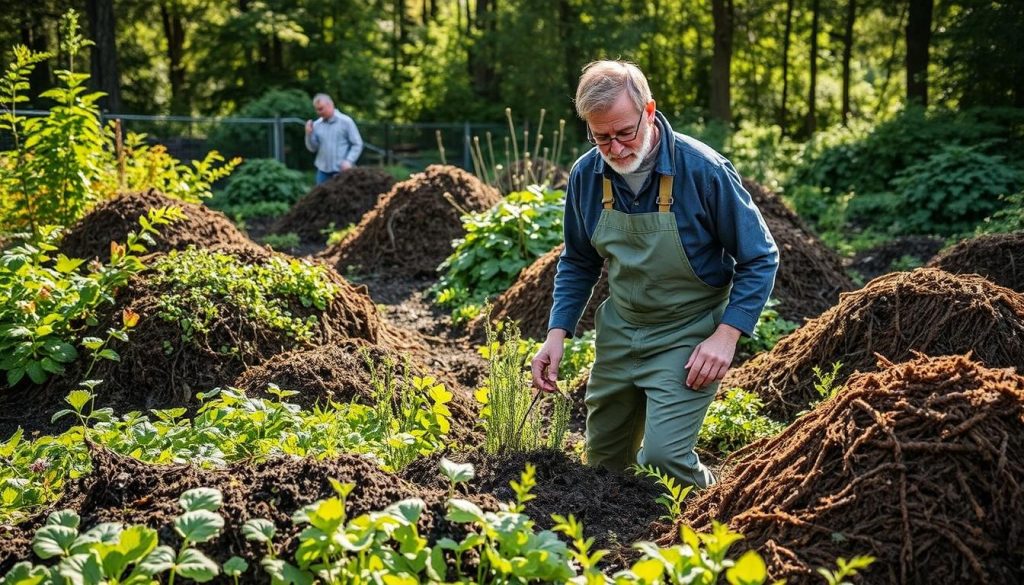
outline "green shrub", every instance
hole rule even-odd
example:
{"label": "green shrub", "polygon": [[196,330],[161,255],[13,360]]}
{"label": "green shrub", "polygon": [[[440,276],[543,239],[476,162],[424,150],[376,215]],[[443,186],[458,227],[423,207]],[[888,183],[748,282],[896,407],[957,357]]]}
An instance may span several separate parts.
{"label": "green shrub", "polygon": [[1004,157],[985,154],[980,147],[967,147],[956,145],[947,145],[927,159],[911,165],[896,175],[891,182],[892,192],[870,194],[852,198],[848,210],[848,217],[853,223],[885,227],[890,234],[931,234],[952,235],[971,232],[983,220],[1002,208],[1006,201],[1001,199],[1002,194],[1014,192],[1024,184],[1024,172],[1006,164]]}
{"label": "green shrub", "polygon": [[984,221],[977,229],[977,233],[1004,233],[1024,230],[1024,191],[1020,191],[1002,198],[1004,202],[1003,208]]}
{"label": "green shrub", "polygon": [[[310,96],[299,89],[275,90],[269,91],[238,109],[233,115],[244,118],[285,118],[292,117],[306,120],[315,116]],[[273,127],[270,123],[232,123],[228,121],[218,125],[210,132],[209,139],[211,147],[224,152],[236,154],[250,153],[255,145],[260,145],[260,152],[266,152],[264,145],[270,145]],[[312,157],[304,147],[304,132],[289,125],[285,134],[285,152],[291,166],[305,162],[305,168],[312,164]]]}
{"label": "green shrub", "polygon": [[562,221],[564,202],[564,192],[532,189],[511,193],[492,209],[483,212],[468,214],[462,218],[467,232],[465,237],[454,242],[455,250],[438,268],[444,273],[431,290],[442,305],[458,308],[468,304],[482,304],[488,297],[504,291],[512,284],[521,270],[562,242]]}
{"label": "green shrub", "polygon": [[698,442],[704,448],[723,454],[729,453],[763,437],[771,436],[781,431],[785,425],[762,415],[763,401],[755,394],[739,388],[734,388],[727,391],[724,398],[711,403],[698,436]]}
{"label": "green shrub", "polygon": [[752,355],[772,349],[782,337],[794,331],[798,325],[781,317],[773,307],[777,304],[772,298],[763,310],[756,324],[753,337],[744,336],[740,338],[738,345],[742,350]]}
{"label": "green shrub", "polygon": [[222,211],[238,220],[256,216],[274,216],[284,214],[309,188],[306,178],[301,172],[290,169],[274,159],[251,159],[244,162],[230,178],[224,190],[218,193],[209,205]]}

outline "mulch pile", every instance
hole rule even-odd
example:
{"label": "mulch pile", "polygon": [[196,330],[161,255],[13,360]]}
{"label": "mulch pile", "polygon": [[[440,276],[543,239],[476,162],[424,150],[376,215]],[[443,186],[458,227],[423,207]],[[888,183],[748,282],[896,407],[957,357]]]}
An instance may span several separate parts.
{"label": "mulch pile", "polygon": [[[420,521],[421,535],[432,537],[459,533],[444,520],[447,489],[425,489],[382,471],[369,461],[348,455],[326,460],[282,458],[256,464],[240,463],[221,469],[209,470],[186,466],[154,466],[93,447],[93,472],[71,485],[52,510],[72,509],[80,514],[84,529],[102,522],[145,524],[158,530],[161,543],[177,548],[181,542],[173,527],[174,518],[183,513],[177,501],[182,492],[197,487],[209,487],[221,490],[224,502],[219,512],[226,522],[220,536],[198,547],[221,564],[234,554],[249,559],[250,573],[241,582],[263,581],[267,578],[252,559],[260,559],[266,554],[265,545],[248,542],[241,534],[241,526],[251,518],[266,518],[278,526],[274,542],[277,555],[293,562],[300,529],[291,522],[291,515],[303,506],[336,495],[328,480],[352,483],[356,486],[347,499],[346,510],[350,518],[383,508],[402,499],[420,496],[428,505]],[[30,548],[31,537],[46,519],[46,513],[16,527],[0,528],[0,576],[18,561],[31,559],[38,563]],[[485,509],[497,509],[497,502],[486,496],[469,496]]]}
{"label": "mulch pile", "polygon": [[1024,296],[974,275],[954,275],[935,269],[918,269],[909,273],[892,273],[876,279],[860,290],[843,295],[838,305],[781,340],[773,349],[729,372],[721,386],[722,390],[738,386],[757,393],[765,402],[765,412],[787,421],[820,397],[815,388],[816,377],[811,369],[817,366],[829,373],[834,362],[842,362],[842,369],[835,385],[842,385],[851,373],[876,371],[876,354],[894,362],[910,359],[914,351],[934,356],[960,354],[972,351],[976,359],[990,367],[1021,367],[1024,363]]}
{"label": "mulch pile", "polygon": [[978,274],[987,278],[997,284],[1024,293],[1024,231],[1014,233],[985,235],[965,240],[943,251],[929,262],[928,266],[941,269],[951,273]]}
{"label": "mulch pile", "polygon": [[[470,482],[470,493],[493,496],[501,502],[515,501],[515,494],[509,486],[509,481],[518,481],[528,461],[536,466],[536,486],[531,493],[536,497],[526,504],[526,512],[540,527],[550,529],[554,524],[550,514],[574,515],[583,525],[587,536],[595,538],[595,547],[612,549],[605,561],[609,570],[618,569],[635,556],[629,548],[634,542],[651,538],[654,533],[652,526],[666,510],[654,500],[663,492],[651,480],[628,473],[614,473],[602,468],[587,466],[559,451],[542,450],[533,452],[497,456],[476,452],[447,454],[451,460],[473,463],[476,475]],[[417,460],[399,474],[405,479],[432,489],[443,489],[447,484],[437,471],[439,455]]]}
{"label": "mulch pile", "polygon": [[103,261],[110,259],[110,241],[124,243],[129,232],[141,230],[137,219],[151,209],[172,206],[181,208],[186,216],[185,220],[157,227],[156,246],[147,246],[148,252],[166,252],[172,250],[182,250],[191,245],[228,252],[240,252],[252,255],[266,255],[267,251],[244,234],[223,214],[201,205],[189,203],[168,197],[155,190],[125,194],[99,204],[66,232],[61,243],[61,251],[69,257],[90,259],[96,257]]}
{"label": "mulch pile", "polygon": [[806,319],[815,317],[835,305],[841,292],[852,290],[855,285],[844,271],[839,257],[827,247],[821,241],[795,213],[787,207],[777,195],[752,180],[743,179],[743,184],[759,209],[779,249],[780,263],[772,296],[778,303],[775,308],[779,315],[788,320],[801,323]]}
{"label": "mulch pile", "polygon": [[324,183],[315,187],[295,204],[288,213],[279,218],[270,230],[275,233],[296,233],[303,244],[323,244],[327,238],[323,231],[330,229],[341,230],[352,224],[358,224],[365,214],[374,207],[380,195],[389,191],[396,180],[384,170],[372,167],[355,167],[334,176]]}
{"label": "mulch pile", "polygon": [[[835,558],[869,554],[878,560],[861,575],[867,583],[1019,583],[1024,562],[1024,377],[1007,370],[988,369],[967,356],[920,357],[898,365],[884,364],[884,371],[851,377],[847,388],[778,435],[755,444],[736,455],[739,461],[729,477],[691,502],[681,520],[699,530],[710,531],[713,518],[746,535],[740,546],[758,549],[766,559],[772,579],[787,578],[789,583],[821,583],[815,567],[835,567]],[[679,532],[667,531],[661,540],[675,540]]]}
{"label": "mulch pile", "polygon": [[[393,278],[436,274],[436,267],[452,253],[452,240],[466,234],[460,218],[463,213],[484,211],[497,204],[502,198],[495,189],[484,184],[471,174],[452,166],[431,165],[423,172],[395,185],[362,220],[343,241],[323,252],[322,256],[345,275],[352,269],[361,274],[384,272]],[[449,193],[453,201],[447,199],[444,193]]]}
{"label": "mulch pile", "polygon": [[534,184],[543,184],[552,189],[563,190],[567,187],[569,174],[568,170],[542,157],[530,160],[523,159],[512,163],[510,168],[503,169],[497,177],[497,187],[503,193],[508,193],[523,189]]}
{"label": "mulch pile", "polygon": [[[260,365],[247,369],[230,385],[246,390],[247,395],[269,397],[267,386],[272,383],[283,389],[300,392],[286,400],[309,409],[319,402],[322,406],[330,399],[340,403],[353,402],[370,405],[375,403],[375,383],[385,386],[389,378],[398,390],[411,383],[405,376],[407,363],[409,376],[430,376],[435,375],[417,360],[394,351],[357,339],[348,339],[343,341],[294,350],[274,356]],[[477,410],[469,391],[461,388],[453,380],[439,379],[454,396],[448,406],[452,414],[452,437],[462,443],[477,444]]]}
{"label": "mulch pile", "polygon": [[[88,335],[104,338],[109,327],[120,328],[123,309],[130,308],[140,315],[139,324],[130,331],[128,343],[114,342],[111,346],[119,355],[119,361],[98,360],[87,378],[104,380],[98,388],[97,406],[111,406],[119,413],[136,410],[185,406],[192,410],[198,405],[194,394],[230,383],[244,370],[288,350],[356,338],[396,351],[418,349],[407,333],[399,331],[380,317],[374,304],[362,288],[356,288],[327,267],[328,278],[337,286],[337,294],[324,311],[304,306],[295,298],[286,300],[291,315],[303,319],[314,314],[318,319],[309,344],[262,324],[241,307],[221,301],[216,303],[218,315],[205,335],[197,331],[190,342],[183,339],[184,332],[180,323],[159,318],[160,300],[173,291],[170,284],[157,284],[144,272],[134,277],[119,294],[114,305],[105,309]],[[50,432],[61,429],[73,421],[66,419],[54,427],[49,422],[50,413],[61,406],[69,385],[84,378],[90,360],[83,355],[64,376],[52,378],[43,389],[25,382],[0,394],[0,433],[4,436],[19,424],[29,430],[40,429]]]}
{"label": "mulch pile", "polygon": [[[547,335],[554,283],[558,260],[564,248],[564,243],[536,260],[533,264],[523,269],[512,286],[492,301],[490,317],[490,322],[499,322],[509,318],[517,322],[524,337],[543,340]],[[601,277],[595,286],[593,294],[579,322],[576,332],[578,334],[594,329],[596,309],[609,295],[607,272],[603,271]],[[472,339],[481,340],[485,337],[486,325],[485,316],[479,316],[466,325]]]}
{"label": "mulch pile", "polygon": [[938,236],[910,235],[895,238],[880,245],[857,253],[847,265],[848,270],[857,272],[866,282],[887,273],[893,272],[893,264],[901,259],[908,258],[913,260],[917,263],[915,267],[924,265],[944,246],[944,240]]}

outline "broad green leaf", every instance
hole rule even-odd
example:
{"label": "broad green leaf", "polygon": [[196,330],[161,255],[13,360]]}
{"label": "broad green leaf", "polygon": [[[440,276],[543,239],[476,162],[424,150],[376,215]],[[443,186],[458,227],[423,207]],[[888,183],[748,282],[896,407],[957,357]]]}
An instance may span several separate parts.
{"label": "broad green leaf", "polygon": [[219,509],[223,502],[223,498],[221,492],[213,488],[201,487],[188,490],[180,496],[179,501],[182,508],[187,512],[199,510],[206,510],[211,512],[215,512]]}
{"label": "broad green leaf", "polygon": [[760,556],[754,550],[749,550],[736,561],[734,566],[730,567],[726,572],[726,578],[730,585],[760,585],[766,580],[767,576],[766,565]]}
{"label": "broad green leaf", "polygon": [[155,549],[158,543],[158,537],[155,530],[142,525],[134,525],[122,531],[118,543],[98,545],[97,550],[101,555],[104,572],[107,576],[118,578],[122,575],[129,565],[141,562],[145,558]]}
{"label": "broad green leaf", "polygon": [[46,525],[55,525],[68,527],[77,529],[80,524],[80,516],[73,510],[65,509],[53,512],[47,516]]}
{"label": "broad green leaf", "polygon": [[193,543],[203,543],[215,537],[224,526],[224,520],[219,514],[204,509],[187,512],[175,519],[175,528],[182,537]]}
{"label": "broad green leaf", "polygon": [[223,568],[224,573],[229,576],[238,576],[245,572],[248,568],[248,563],[243,559],[237,556],[233,556],[224,563]]}
{"label": "broad green leaf", "polygon": [[276,526],[269,520],[261,518],[256,518],[246,521],[242,528],[242,534],[247,540],[264,543],[271,542],[276,532]]}
{"label": "broad green leaf", "polygon": [[260,562],[263,569],[272,577],[274,585],[312,585],[314,581],[313,575],[306,571],[304,571],[285,561],[279,559],[265,558]]}
{"label": "broad green leaf", "polygon": [[36,554],[43,559],[70,554],[70,549],[78,535],[77,529],[57,524],[52,524],[40,528],[33,538],[32,547]]}
{"label": "broad green leaf", "polygon": [[88,553],[77,554],[61,560],[58,566],[58,574],[66,579],[73,585],[99,585],[103,580],[103,570],[96,550]]}
{"label": "broad green leaf", "polygon": [[93,395],[91,392],[84,390],[73,390],[66,396],[65,400],[76,412],[81,412],[85,406],[92,399]]}
{"label": "broad green leaf", "polygon": [[181,553],[176,559],[175,568],[176,573],[191,580],[202,583],[210,581],[219,574],[219,565],[204,554],[198,550],[193,548],[188,548]]}
{"label": "broad green leaf", "polygon": [[48,375],[42,367],[41,363],[37,361],[33,361],[26,364],[25,371],[33,382],[37,384],[42,384],[48,379]]}
{"label": "broad green leaf", "polygon": [[79,266],[86,261],[83,259],[73,259],[69,258],[63,254],[59,254],[54,267],[57,271],[63,274],[67,274],[76,270]]}
{"label": "broad green leaf", "polygon": [[484,517],[483,511],[475,504],[467,500],[456,498],[448,500],[448,511],[446,517],[449,521],[464,523],[479,521],[483,521]]}
{"label": "broad green leaf", "polygon": [[28,561],[23,561],[14,565],[1,581],[5,585],[38,585],[44,582],[48,577],[48,571],[46,567],[39,566],[35,567]]}
{"label": "broad green leaf", "polygon": [[77,359],[78,353],[74,346],[64,342],[60,342],[50,348],[49,355],[55,360],[62,363],[69,363]]}
{"label": "broad green leaf", "polygon": [[467,482],[475,476],[475,471],[474,466],[470,463],[466,463],[462,464],[453,462],[443,456],[440,463],[441,473],[453,483],[462,483]]}
{"label": "broad green leaf", "polygon": [[425,502],[419,498],[408,498],[395,503],[388,506],[384,511],[405,519],[409,523],[413,524],[418,521],[422,513],[426,508]]}
{"label": "broad green leaf", "polygon": [[81,340],[82,345],[87,349],[94,351],[98,349],[103,346],[105,340],[95,337],[86,337]]}
{"label": "broad green leaf", "polygon": [[138,569],[143,575],[153,576],[170,570],[175,564],[175,553],[173,549],[166,545],[161,545],[156,548],[139,564]]}

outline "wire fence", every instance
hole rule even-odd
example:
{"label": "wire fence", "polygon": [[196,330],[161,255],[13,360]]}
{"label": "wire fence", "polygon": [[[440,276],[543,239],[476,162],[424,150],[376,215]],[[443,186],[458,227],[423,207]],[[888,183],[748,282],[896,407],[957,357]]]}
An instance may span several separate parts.
{"label": "wire fence", "polygon": [[[144,134],[148,143],[164,145],[172,156],[184,161],[203,159],[210,150],[216,150],[226,157],[259,158],[273,158],[296,170],[313,170],[314,155],[304,147],[305,120],[291,117],[268,118],[168,116],[102,113],[102,123],[120,119],[123,131]],[[507,144],[511,143],[508,125],[477,123],[422,123],[356,122],[365,144],[358,164],[387,166],[400,165],[416,172],[431,164],[443,162],[473,171],[472,141],[477,138],[486,164],[493,162],[507,166],[513,156],[506,153]],[[14,143],[9,135],[0,134],[0,151],[12,149]],[[44,116],[50,112],[40,110],[19,110],[19,115]],[[516,138],[520,154],[524,151],[522,129]],[[536,136],[529,139],[531,151],[536,145]],[[543,147],[550,147],[551,139],[545,138]]]}

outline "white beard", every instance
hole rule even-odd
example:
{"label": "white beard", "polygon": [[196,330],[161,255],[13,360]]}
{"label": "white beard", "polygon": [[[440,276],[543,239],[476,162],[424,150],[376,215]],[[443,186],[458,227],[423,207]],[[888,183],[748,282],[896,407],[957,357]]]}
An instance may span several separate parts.
{"label": "white beard", "polygon": [[628,162],[623,163],[621,158],[613,158],[609,155],[598,149],[599,153],[606,163],[619,174],[628,174],[636,171],[651,151],[653,146],[650,140],[651,126],[646,125],[641,134],[640,146],[633,151],[625,150],[621,153],[623,157],[633,153],[636,156],[631,157]]}

